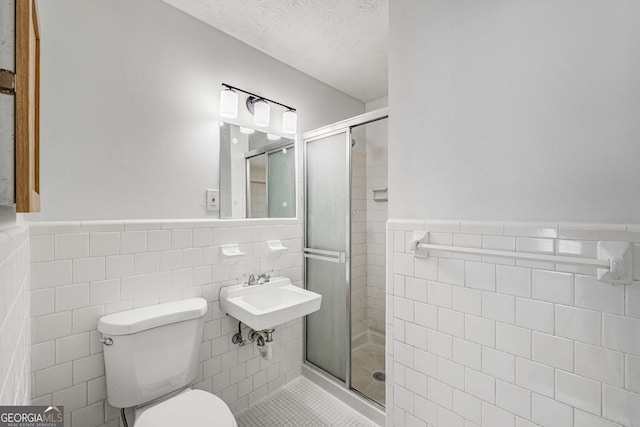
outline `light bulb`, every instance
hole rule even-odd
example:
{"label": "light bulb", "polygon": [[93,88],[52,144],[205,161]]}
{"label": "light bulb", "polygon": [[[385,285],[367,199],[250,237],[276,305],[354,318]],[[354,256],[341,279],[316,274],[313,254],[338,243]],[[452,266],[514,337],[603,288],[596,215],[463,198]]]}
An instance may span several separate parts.
{"label": "light bulb", "polygon": [[254,111],[254,125],[261,127],[268,127],[270,122],[270,106],[265,100],[259,100],[253,103]]}
{"label": "light bulb", "polygon": [[238,94],[234,91],[227,88],[222,91],[220,95],[220,114],[222,117],[234,119],[238,117]]}
{"label": "light bulb", "polygon": [[292,110],[288,110],[283,113],[282,124],[282,129],[283,133],[291,134],[295,134],[297,130],[297,113]]}

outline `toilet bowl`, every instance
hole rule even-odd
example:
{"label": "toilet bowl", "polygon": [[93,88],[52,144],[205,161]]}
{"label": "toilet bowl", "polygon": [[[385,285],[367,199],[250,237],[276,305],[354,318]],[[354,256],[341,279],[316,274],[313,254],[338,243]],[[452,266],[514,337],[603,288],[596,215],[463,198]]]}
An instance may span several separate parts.
{"label": "toilet bowl", "polygon": [[110,405],[119,408],[133,407],[135,411],[134,427],[165,427],[182,425],[192,427],[237,427],[236,421],[227,405],[217,396],[202,390],[194,390],[188,387],[196,378],[199,366],[200,345],[202,340],[203,318],[207,311],[207,302],[201,298],[193,298],[111,314],[100,318],[98,322],[98,331],[102,333],[107,389],[107,399]]}

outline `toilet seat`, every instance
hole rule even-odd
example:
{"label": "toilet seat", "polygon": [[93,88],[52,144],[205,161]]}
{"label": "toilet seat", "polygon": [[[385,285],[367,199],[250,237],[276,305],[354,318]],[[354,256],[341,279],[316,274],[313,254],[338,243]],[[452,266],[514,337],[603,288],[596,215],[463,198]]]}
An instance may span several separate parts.
{"label": "toilet seat", "polygon": [[171,398],[155,404],[136,409],[136,416],[134,427],[173,427],[178,426],[201,427],[238,427],[235,419],[227,405],[218,397],[210,393],[200,390],[193,390],[189,389]]}

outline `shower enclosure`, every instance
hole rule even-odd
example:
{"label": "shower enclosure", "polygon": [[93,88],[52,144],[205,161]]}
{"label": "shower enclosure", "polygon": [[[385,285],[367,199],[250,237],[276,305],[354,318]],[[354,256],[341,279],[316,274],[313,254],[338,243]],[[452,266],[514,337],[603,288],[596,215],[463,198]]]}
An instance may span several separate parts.
{"label": "shower enclosure", "polygon": [[384,365],[385,223],[387,218],[386,187],[387,165],[386,131],[387,113],[384,108],[304,134],[305,196],[305,218],[304,263],[306,288],[322,295],[322,305],[319,311],[308,316],[305,323],[305,365],[336,382],[341,386],[381,406],[385,403]]}

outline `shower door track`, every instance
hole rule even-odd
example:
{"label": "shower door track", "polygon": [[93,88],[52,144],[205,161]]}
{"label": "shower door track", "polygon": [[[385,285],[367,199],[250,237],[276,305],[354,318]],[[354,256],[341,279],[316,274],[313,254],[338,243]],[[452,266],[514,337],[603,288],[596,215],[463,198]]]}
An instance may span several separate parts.
{"label": "shower door track", "polygon": [[[351,383],[352,334],[351,315],[351,216],[352,209],[351,196],[352,187],[351,168],[351,145],[350,141],[352,128],[388,118],[388,108],[385,107],[350,118],[312,131],[306,132],[302,135],[303,155],[303,189],[304,193],[303,210],[304,229],[303,242],[305,251],[304,258],[320,258],[320,256],[309,253],[306,247],[307,243],[307,155],[307,143],[319,139],[345,132],[348,139],[347,147],[348,173],[347,187],[349,191],[347,239],[347,253],[342,255],[339,261],[332,262],[347,262],[347,297],[345,302],[347,311],[346,352],[346,369],[344,381],[307,360],[306,341],[306,316],[303,323],[303,342],[302,361],[304,365],[326,379],[365,401],[375,408],[384,410],[384,406],[375,400],[352,388]],[[306,260],[303,264],[303,272],[304,284],[306,289]]]}

